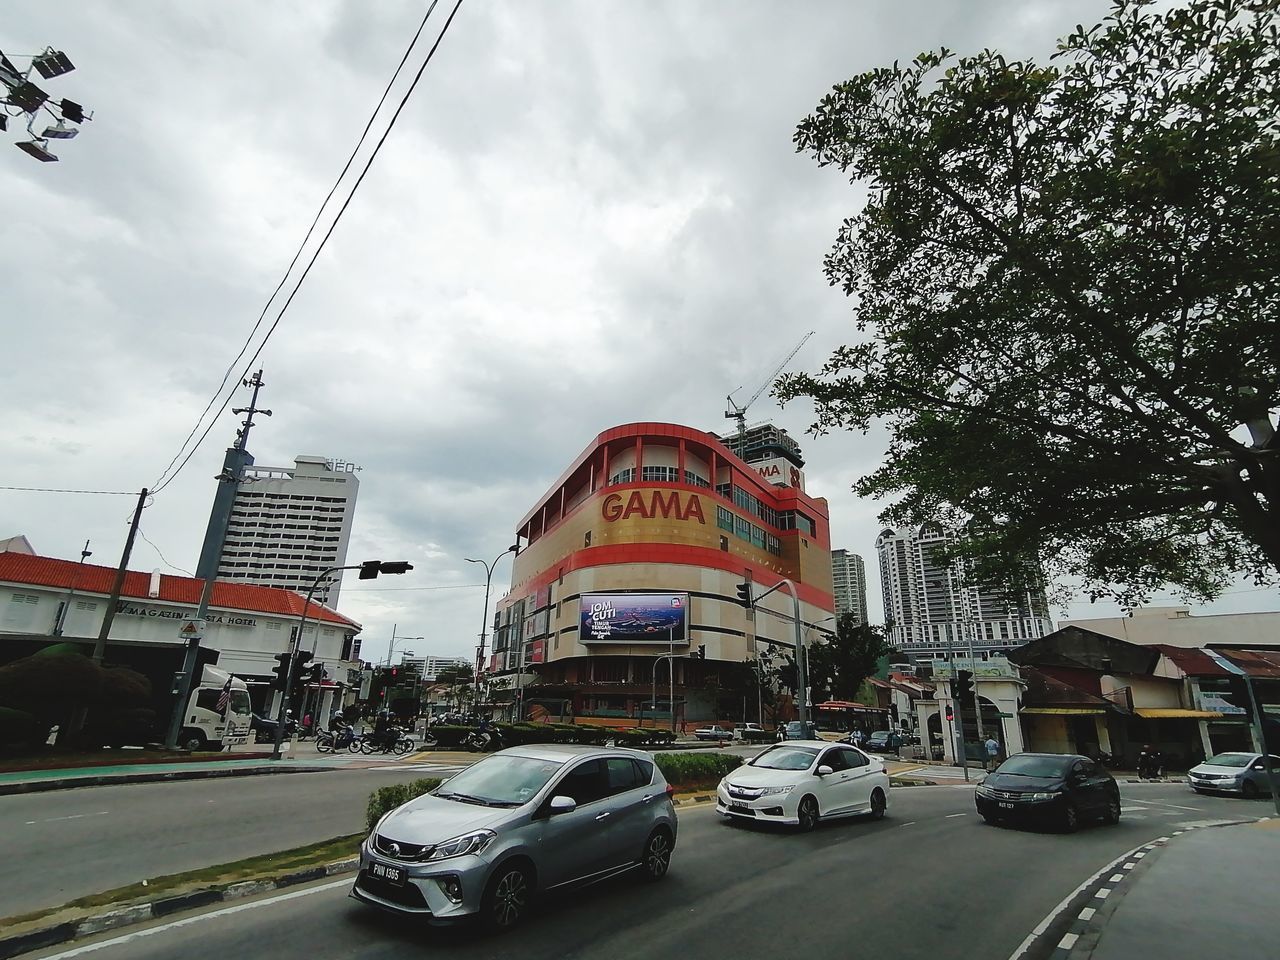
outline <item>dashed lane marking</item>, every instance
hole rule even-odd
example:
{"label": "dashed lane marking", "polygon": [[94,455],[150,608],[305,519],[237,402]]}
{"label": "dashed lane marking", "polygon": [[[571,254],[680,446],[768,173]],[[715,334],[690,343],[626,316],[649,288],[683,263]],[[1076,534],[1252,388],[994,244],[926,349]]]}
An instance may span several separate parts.
{"label": "dashed lane marking", "polygon": [[1078,915],[1078,919],[1085,921],[1090,921],[1096,912],[1096,909],[1092,907],[1083,907]]}
{"label": "dashed lane marking", "polygon": [[1059,942],[1058,947],[1062,949],[1069,950],[1073,947],[1078,939],[1078,935],[1074,933],[1065,933]]}
{"label": "dashed lane marking", "polygon": [[1111,888],[1104,888],[1099,889],[1095,894],[1096,899],[1105,899],[1109,896],[1111,892]]}

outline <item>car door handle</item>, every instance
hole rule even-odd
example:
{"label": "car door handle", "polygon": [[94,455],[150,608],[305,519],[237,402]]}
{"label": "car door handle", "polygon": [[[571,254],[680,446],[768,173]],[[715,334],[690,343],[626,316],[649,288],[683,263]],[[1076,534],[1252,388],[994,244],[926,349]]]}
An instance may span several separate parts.
{"label": "car door handle", "polygon": [[648,803],[654,799],[658,795],[647,795],[642,798],[642,803]]}
{"label": "car door handle", "polygon": [[601,821],[610,816],[610,812],[607,811],[602,813],[595,817],[595,821]]}

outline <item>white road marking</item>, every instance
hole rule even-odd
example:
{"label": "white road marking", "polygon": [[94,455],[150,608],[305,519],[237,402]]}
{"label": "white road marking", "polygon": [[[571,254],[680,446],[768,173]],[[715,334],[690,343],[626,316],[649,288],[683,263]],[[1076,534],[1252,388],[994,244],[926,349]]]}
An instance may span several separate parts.
{"label": "white road marking", "polygon": [[1123,865],[1123,870],[1132,870],[1136,866],[1136,862],[1128,862]]}
{"label": "white road marking", "polygon": [[1110,877],[1108,882],[1113,883],[1117,883],[1122,882],[1124,878],[1123,874],[1115,874]]}
{"label": "white road marking", "polygon": [[1079,912],[1078,919],[1085,921],[1090,921],[1096,912],[1096,909],[1092,907],[1085,907]]}
{"label": "white road marking", "polygon": [[1078,935],[1073,933],[1068,933],[1063,935],[1058,945],[1058,948],[1070,950],[1074,945],[1078,939]]}
{"label": "white road marking", "polygon": [[1143,851],[1139,851],[1133,855],[1135,859],[1140,859],[1145,857],[1146,853]]}
{"label": "white road marking", "polygon": [[1205,808],[1194,807],[1174,804],[1162,801],[1140,800],[1126,798],[1129,802],[1146,805],[1155,805],[1168,807],[1180,810],[1199,812],[1203,812]]}
{"label": "white road marking", "polygon": [[1043,934],[1054,920],[1068,907],[1072,900],[1110,869],[1114,869],[1115,865],[1127,859],[1141,847],[1136,847],[1100,869],[1081,883],[1051,910],[1013,952],[1008,960],[1019,960],[1035,940]]}
{"label": "white road marking", "polygon": [[348,877],[340,880],[309,888],[228,907],[207,913],[181,919],[79,947],[50,956],[45,960],[66,960],[106,948],[132,942],[139,939],[204,921],[290,900],[352,884],[352,879]]}
{"label": "white road marking", "polygon": [[966,813],[955,813],[957,814],[946,815],[945,819],[946,818],[951,819],[949,818],[965,817],[969,815]]}
{"label": "white road marking", "polygon": [[1101,888],[1096,892],[1095,897],[1099,899],[1106,899],[1109,895],[1112,892],[1110,888]]}
{"label": "white road marking", "polygon": [[40,820],[25,821],[25,825],[32,825],[40,823],[45,823],[78,819],[97,816],[108,815],[110,811],[99,811],[99,812],[57,817]]}
{"label": "white road marking", "polygon": [[910,822],[903,823],[898,826],[902,827],[905,827],[913,825],[917,822],[915,821],[908,821]]}

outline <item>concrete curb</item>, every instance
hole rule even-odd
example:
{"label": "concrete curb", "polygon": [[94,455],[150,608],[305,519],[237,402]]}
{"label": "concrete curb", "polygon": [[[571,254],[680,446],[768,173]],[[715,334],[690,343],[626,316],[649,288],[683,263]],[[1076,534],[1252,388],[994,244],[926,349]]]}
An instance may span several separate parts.
{"label": "concrete curb", "polygon": [[184,771],[170,771],[151,773],[72,777],[56,779],[6,783],[0,784],[0,796],[34,793],[85,787],[171,781],[208,779],[231,777],[323,772],[328,772],[343,768],[335,767],[275,765],[262,767]]}
{"label": "concrete curb", "polygon": [[355,871],[359,864],[359,857],[355,856],[268,879],[241,881],[220,886],[215,886],[157,900],[102,906],[94,916],[74,921],[59,922],[15,936],[0,938],[0,960],[8,960],[24,953],[64,943],[87,936],[138,924],[187,910],[222,902],[232,901],[312,881]]}

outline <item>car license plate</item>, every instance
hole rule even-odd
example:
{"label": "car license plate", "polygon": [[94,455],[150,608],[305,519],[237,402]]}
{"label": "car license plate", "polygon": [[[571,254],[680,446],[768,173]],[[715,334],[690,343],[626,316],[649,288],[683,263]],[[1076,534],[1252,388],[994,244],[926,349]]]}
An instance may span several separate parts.
{"label": "car license plate", "polygon": [[728,805],[730,812],[752,815],[753,811],[746,804],[732,803]]}
{"label": "car license plate", "polygon": [[393,885],[402,886],[406,880],[406,873],[405,868],[377,862],[371,865],[369,872],[371,877],[384,881]]}
{"label": "car license plate", "polygon": [[999,802],[999,807],[1005,809],[1014,809],[1014,803],[1010,802]]}

